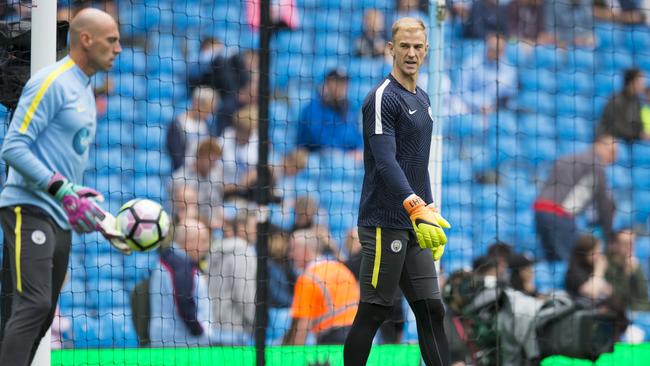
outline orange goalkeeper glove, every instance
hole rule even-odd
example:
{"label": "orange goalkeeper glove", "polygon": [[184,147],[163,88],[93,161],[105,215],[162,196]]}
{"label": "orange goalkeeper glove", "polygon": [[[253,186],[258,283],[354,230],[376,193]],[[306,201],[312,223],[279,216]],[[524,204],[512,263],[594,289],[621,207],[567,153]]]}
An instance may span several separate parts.
{"label": "orange goalkeeper glove", "polygon": [[432,250],[434,259],[438,261],[444,252],[444,245],[448,242],[445,234],[443,228],[449,228],[452,226],[431,206],[427,206],[421,198],[414,194],[405,199],[403,204],[410,217],[420,248]]}

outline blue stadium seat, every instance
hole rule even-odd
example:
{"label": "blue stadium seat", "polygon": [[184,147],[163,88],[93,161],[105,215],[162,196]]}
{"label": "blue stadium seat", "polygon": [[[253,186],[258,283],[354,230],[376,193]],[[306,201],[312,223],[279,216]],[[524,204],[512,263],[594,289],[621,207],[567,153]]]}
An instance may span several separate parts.
{"label": "blue stadium seat", "polygon": [[588,119],[592,119],[594,114],[593,102],[592,98],[583,96],[560,94],[557,95],[556,106],[557,115],[563,117],[580,117]]}
{"label": "blue stadium seat", "polygon": [[612,188],[616,190],[622,189],[626,190],[632,188],[632,170],[626,167],[619,165],[613,165],[607,169],[608,176],[608,180],[610,183]]}
{"label": "blue stadium seat", "polygon": [[311,32],[303,30],[296,30],[294,31],[283,31],[275,32],[271,41],[272,42],[271,46],[276,57],[279,57],[283,55],[290,55],[299,59],[302,54],[313,54],[314,44],[314,34]]}
{"label": "blue stadium seat", "polygon": [[100,316],[108,315],[114,307],[123,307],[129,304],[129,294],[124,289],[121,281],[116,280],[117,278],[121,278],[121,276],[116,276],[115,279],[111,278],[100,278],[98,279],[90,278],[87,293],[88,298],[98,312]]}
{"label": "blue stadium seat", "polygon": [[201,24],[205,22],[200,3],[188,1],[189,2],[177,2],[173,14],[173,19],[174,29],[181,32],[186,30],[189,28],[201,26]]}
{"label": "blue stadium seat", "polygon": [[594,33],[596,41],[596,45],[598,50],[604,52],[613,50],[615,46],[623,42],[622,36],[624,33],[621,28],[622,26],[611,23],[603,22],[596,22],[594,28]]}
{"label": "blue stadium seat", "polygon": [[520,71],[518,74],[518,78],[523,90],[534,91],[541,90],[548,93],[554,93],[559,85],[556,85],[556,77],[555,73],[549,70],[539,69],[526,69]]}
{"label": "blue stadium seat", "polygon": [[593,141],[595,126],[591,119],[576,117],[574,118],[558,118],[557,127],[557,131],[559,139],[564,140],[574,141],[574,140],[586,142]]}
{"label": "blue stadium seat", "polygon": [[599,71],[595,76],[594,82],[596,95],[608,98],[612,93],[621,89],[623,84],[621,73],[616,71]]}
{"label": "blue stadium seat", "polygon": [[137,47],[128,47],[123,49],[119,56],[116,60],[114,67],[114,71],[121,73],[134,73],[138,75],[144,75],[146,68],[146,58],[144,49]]}
{"label": "blue stadium seat", "polygon": [[598,65],[599,69],[606,72],[611,71],[616,72],[630,68],[634,65],[634,61],[631,54],[626,52],[614,51],[615,52],[607,51],[609,52],[599,53],[598,56]]}
{"label": "blue stadium seat", "polygon": [[[91,156],[89,158],[89,165],[101,172],[109,172],[120,173],[126,170],[133,170],[133,161],[128,150],[129,149],[124,149],[119,146],[114,146],[107,149],[98,148],[96,149],[91,149]],[[94,150],[95,154],[92,154]]]}
{"label": "blue stadium seat", "polygon": [[576,94],[580,95],[589,96],[593,95],[594,83],[594,77],[592,73],[587,73],[575,70],[568,70],[554,73],[552,77],[556,78],[561,82],[558,82],[558,92],[570,95]]}
{"label": "blue stadium seat", "polygon": [[160,150],[135,150],[133,155],[134,159],[134,167],[135,173],[140,174],[163,175],[171,174],[171,163],[168,156]]}
{"label": "blue stadium seat", "polygon": [[443,127],[450,136],[465,139],[472,136],[482,136],[484,129],[482,122],[482,116],[475,114],[464,114],[455,116],[449,117]]}
{"label": "blue stadium seat", "polygon": [[[99,341],[100,347],[113,347],[117,348],[132,347],[138,347],[138,341],[130,314],[116,314],[113,311],[99,317]],[[117,308],[115,312],[122,310],[122,308]]]}
{"label": "blue stadium seat", "polygon": [[[155,252],[138,253],[134,255],[124,257],[124,278],[134,284],[147,277],[152,269],[156,266],[158,259],[158,254]],[[132,289],[127,287],[127,291]]]}
{"label": "blue stadium seat", "polygon": [[316,55],[328,55],[337,56],[352,55],[354,51],[353,48],[353,44],[350,39],[345,33],[342,33],[338,32],[319,32],[315,34],[314,44],[320,45],[314,51]]}
{"label": "blue stadium seat", "polygon": [[574,140],[572,141],[559,141],[557,146],[558,148],[558,157],[561,156],[581,153],[587,151],[591,148],[591,142]]}
{"label": "blue stadium seat", "polygon": [[568,50],[567,55],[567,71],[572,72],[582,71],[583,72],[588,72],[594,69],[595,65],[595,54],[593,50],[582,48],[574,48]]}
{"label": "blue stadium seat", "polygon": [[[157,4],[149,2],[146,2],[144,11],[145,21],[145,26],[148,33],[153,33],[158,30],[165,30],[172,29],[174,20],[173,14],[173,10],[165,7],[161,8],[159,4],[163,4],[163,2],[158,2]],[[159,45],[162,47],[166,46],[166,44]],[[154,46],[158,48],[158,45]]]}
{"label": "blue stadium seat", "polygon": [[74,348],[96,348],[100,346],[99,337],[99,322],[98,318],[85,314],[80,314],[77,316],[71,317]]}
{"label": "blue stadium seat", "polygon": [[141,124],[154,125],[165,125],[171,122],[175,114],[174,107],[171,102],[149,101],[138,101],[136,104],[136,122]]}
{"label": "blue stadium seat", "polygon": [[166,195],[166,187],[161,177],[154,175],[145,175],[143,176],[137,176],[134,178],[133,187],[134,188],[133,192],[136,197],[144,198],[148,198],[157,201],[161,201]]}
{"label": "blue stadium seat", "polygon": [[561,50],[555,47],[545,46],[536,46],[532,53],[532,57],[531,61],[533,66],[540,69],[549,69],[556,68],[563,63],[562,59]]}
{"label": "blue stadium seat", "polygon": [[70,278],[72,279],[66,282],[63,287],[59,299],[59,303],[62,312],[65,310],[71,309],[74,307],[86,307],[86,287],[82,277],[78,276],[75,276]]}
{"label": "blue stadium seat", "polygon": [[531,113],[525,113],[520,115],[518,122],[518,127],[521,139],[526,140],[537,137],[552,139],[556,137],[556,121],[548,115]]}
{"label": "blue stadium seat", "polygon": [[550,161],[555,160],[558,156],[556,141],[553,139],[545,139],[534,137],[529,138],[527,145],[525,145],[526,153],[527,157],[533,161],[536,162]]}
{"label": "blue stadium seat", "polygon": [[[650,165],[650,143],[643,142],[632,145],[632,162],[636,165],[646,166]],[[626,148],[623,146],[618,150],[623,150]]]}
{"label": "blue stadium seat", "polygon": [[650,191],[644,190],[637,190],[633,191],[633,195],[634,193],[633,202],[634,202],[633,211],[635,215],[635,222],[642,224],[647,224],[650,217]]}
{"label": "blue stadium seat", "polygon": [[442,171],[442,176],[443,184],[458,183],[470,182],[473,178],[473,176],[470,164],[462,160],[454,159],[451,155],[450,158],[443,162]]}
{"label": "blue stadium seat", "polygon": [[647,28],[648,27],[639,26],[637,27],[628,27],[627,32],[624,33],[623,37],[625,45],[630,52],[635,53],[640,53],[647,52],[650,47],[650,33]]}
{"label": "blue stadium seat", "polygon": [[134,147],[141,149],[147,149],[151,150],[162,151],[165,144],[166,138],[167,128],[159,125],[155,125],[135,124],[133,130],[133,135],[138,137],[134,139]]}
{"label": "blue stadium seat", "polygon": [[542,111],[545,113],[552,113],[555,109],[555,99],[553,94],[551,94],[539,91],[538,92],[530,91],[521,91],[516,98],[516,105],[518,109],[525,111],[529,111],[533,112],[538,111]]}
{"label": "blue stadium seat", "polygon": [[143,36],[146,32],[146,27],[144,9],[137,5],[130,2],[121,3],[118,8],[121,37],[130,37]]}
{"label": "blue stadium seat", "polygon": [[111,95],[107,100],[106,118],[108,121],[123,122],[131,122],[134,120],[135,112],[135,107],[134,103],[133,98],[129,97],[123,97],[115,95]]}
{"label": "blue stadium seat", "polygon": [[650,190],[650,167],[642,165],[635,165],[632,170],[632,177],[633,185],[634,189],[639,190]]}
{"label": "blue stadium seat", "polygon": [[[115,250],[107,254],[93,255],[91,253],[87,253],[84,259],[84,263],[86,270],[87,280],[89,281],[110,280],[114,278],[122,278],[124,270],[123,261],[123,255]],[[104,240],[102,245],[109,246],[111,245]],[[89,287],[93,289],[97,287]]]}
{"label": "blue stadium seat", "polygon": [[567,264],[563,262],[549,262],[543,261],[537,263],[534,265],[535,281],[538,291],[546,293],[554,289],[564,289],[564,279],[567,268]]}

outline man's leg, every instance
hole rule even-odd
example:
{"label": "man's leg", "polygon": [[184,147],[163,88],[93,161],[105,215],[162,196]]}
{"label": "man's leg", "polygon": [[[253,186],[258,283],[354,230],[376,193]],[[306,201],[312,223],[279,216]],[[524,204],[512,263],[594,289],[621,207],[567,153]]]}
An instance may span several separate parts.
{"label": "man's leg", "polygon": [[0,351],[0,365],[28,366],[31,357],[31,349],[41,340],[39,336],[52,308],[52,259],[55,243],[55,235],[50,224],[45,217],[34,213],[25,206],[19,206],[0,210],[0,216],[7,246],[12,264],[11,269],[14,289],[11,315],[6,325],[2,347]]}
{"label": "man's leg", "polygon": [[70,249],[72,237],[70,231],[64,230],[59,227],[52,221],[52,224],[56,242],[53,256],[52,279],[52,306],[47,318],[42,327],[33,348],[31,352],[30,363],[33,360],[41,340],[51,325],[56,311],[56,307],[61,290],[67,273]]}
{"label": "man's leg", "polygon": [[441,299],[441,294],[438,283],[438,276],[430,250],[421,249],[413,237],[408,248],[400,282],[400,286],[416,317],[419,344],[424,361],[427,366],[450,366],[450,359],[448,342],[444,329],[444,319],[445,309]]}
{"label": "man's leg", "polygon": [[573,247],[577,238],[577,230],[575,222],[572,218],[558,216],[550,213],[542,212],[535,212],[535,223],[537,232],[545,257],[549,261],[555,261],[557,260],[568,261],[570,257]]}
{"label": "man's leg", "polygon": [[362,245],[362,258],[359,276],[361,295],[360,302],[356,316],[346,340],[344,348],[344,365],[349,366],[361,366],[366,364],[374,337],[379,327],[386,319],[390,313],[396,290],[399,284],[399,278],[404,261],[408,239],[408,231],[361,227],[359,231],[359,238]]}

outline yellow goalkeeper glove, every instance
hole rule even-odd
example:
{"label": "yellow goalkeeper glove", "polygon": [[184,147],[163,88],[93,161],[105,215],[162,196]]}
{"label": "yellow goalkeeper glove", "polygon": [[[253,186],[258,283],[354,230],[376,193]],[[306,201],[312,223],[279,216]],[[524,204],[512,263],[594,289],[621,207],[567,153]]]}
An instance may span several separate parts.
{"label": "yellow goalkeeper glove", "polygon": [[444,252],[444,245],[448,242],[445,234],[443,228],[450,228],[451,226],[435,209],[433,206],[426,206],[423,200],[415,194],[411,194],[408,198],[404,200],[403,204],[410,217],[420,247],[424,249],[429,249],[433,251],[434,259],[438,260]]}

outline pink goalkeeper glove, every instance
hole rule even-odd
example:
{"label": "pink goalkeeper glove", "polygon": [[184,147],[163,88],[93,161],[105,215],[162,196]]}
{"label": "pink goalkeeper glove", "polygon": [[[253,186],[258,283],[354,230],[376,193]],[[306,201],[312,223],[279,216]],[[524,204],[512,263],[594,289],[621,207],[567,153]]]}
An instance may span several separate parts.
{"label": "pink goalkeeper glove", "polygon": [[60,202],[65,211],[72,229],[78,233],[87,233],[96,231],[98,227],[97,218],[101,213],[97,206],[94,204],[93,200],[101,202],[105,199],[100,193],[90,188],[73,184],[67,178],[60,174],[55,172],[47,186],[47,191]]}

